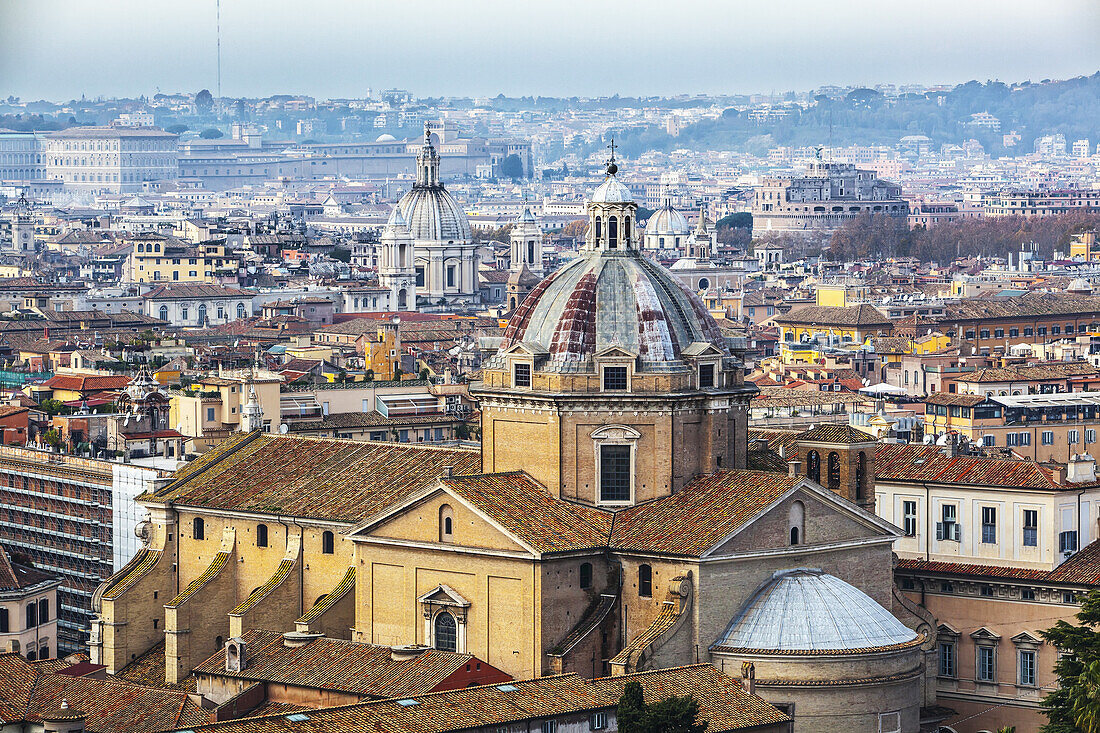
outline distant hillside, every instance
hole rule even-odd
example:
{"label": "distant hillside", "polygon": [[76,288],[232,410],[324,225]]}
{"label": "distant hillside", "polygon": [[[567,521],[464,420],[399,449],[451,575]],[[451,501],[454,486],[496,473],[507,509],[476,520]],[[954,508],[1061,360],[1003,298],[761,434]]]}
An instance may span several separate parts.
{"label": "distant hillside", "polygon": [[[776,145],[808,145],[895,144],[905,135],[927,135],[937,145],[976,137],[991,155],[1005,154],[1001,135],[1014,129],[1023,137],[1015,151],[1031,151],[1035,137],[1062,132],[1070,145],[1075,139],[1088,138],[1094,147],[1100,139],[1100,72],[1089,76],[1060,81],[1024,82],[1010,86],[1000,82],[967,82],[946,93],[910,94],[892,100],[871,89],[858,89],[839,100],[817,97],[813,106],[803,111],[795,108],[787,119],[757,123],[745,113],[729,107],[719,120],[709,120],[687,127],[674,139],[657,126],[641,131],[631,129],[615,136],[625,154],[634,156],[648,149],[667,150],[674,148],[715,149],[739,149],[759,154]],[[973,113],[987,112],[1001,120],[1001,132],[976,129],[965,124]]]}

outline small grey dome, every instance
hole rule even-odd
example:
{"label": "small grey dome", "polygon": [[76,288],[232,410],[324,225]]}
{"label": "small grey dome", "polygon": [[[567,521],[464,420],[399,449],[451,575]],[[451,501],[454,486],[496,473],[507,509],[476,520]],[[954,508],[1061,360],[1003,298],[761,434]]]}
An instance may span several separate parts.
{"label": "small grey dome", "polygon": [[394,206],[388,219],[387,226],[392,226],[407,227],[407,222],[402,214],[400,206]]}
{"label": "small grey dome", "polygon": [[776,652],[816,650],[855,650],[897,645],[917,640],[917,635],[874,600],[855,587],[834,576],[815,570],[801,568],[781,571],[745,604],[715,646],[737,649],[763,650]]}
{"label": "small grey dome", "polygon": [[376,142],[395,142],[396,138],[392,135],[388,133],[385,133],[380,135],[376,138]]}
{"label": "small grey dome", "polygon": [[1072,292],[1076,291],[1079,292],[1084,292],[1086,291],[1091,292],[1093,288],[1089,282],[1083,278],[1076,278],[1071,281],[1066,290]]}

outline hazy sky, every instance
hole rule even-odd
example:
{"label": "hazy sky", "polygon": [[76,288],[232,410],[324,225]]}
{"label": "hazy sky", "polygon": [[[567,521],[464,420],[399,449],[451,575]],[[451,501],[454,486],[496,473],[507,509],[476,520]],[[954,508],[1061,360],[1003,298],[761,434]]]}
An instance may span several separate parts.
{"label": "hazy sky", "polygon": [[[954,83],[970,79],[1035,80],[1089,74],[1100,70],[1100,2],[1096,0],[713,0],[467,0],[297,0],[221,0],[222,91],[225,96],[259,96],[275,93],[307,93],[318,97],[361,96],[367,88],[403,87],[418,95],[559,95],[736,93],[810,89],[821,84]],[[0,0],[0,95],[51,99],[216,89],[215,0]]]}

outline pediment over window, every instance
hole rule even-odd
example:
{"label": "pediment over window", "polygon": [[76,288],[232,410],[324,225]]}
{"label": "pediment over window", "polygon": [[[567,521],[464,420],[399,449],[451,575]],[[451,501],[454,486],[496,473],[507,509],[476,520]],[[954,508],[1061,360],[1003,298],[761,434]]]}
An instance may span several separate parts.
{"label": "pediment over window", "polygon": [[619,346],[609,346],[600,351],[596,352],[594,355],[597,360],[636,359],[637,355]]}
{"label": "pediment over window", "polygon": [[641,438],[641,433],[629,426],[623,425],[606,425],[598,428],[591,434],[592,439],[597,440],[637,440]]}
{"label": "pediment over window", "polygon": [[976,641],[983,641],[994,642],[999,641],[1002,637],[994,632],[985,627],[981,627],[970,634],[970,637]]}
{"label": "pediment over window", "polygon": [[471,604],[459,594],[447,585],[440,584],[433,590],[421,596],[417,599],[419,603],[425,604],[438,605],[468,608]]}
{"label": "pediment over window", "polygon": [[1025,631],[1011,637],[1011,641],[1018,645],[1027,646],[1038,646],[1044,643],[1042,639]]}
{"label": "pediment over window", "polygon": [[944,623],[937,626],[937,633],[941,636],[954,637],[956,638],[960,636],[960,632],[948,624]]}

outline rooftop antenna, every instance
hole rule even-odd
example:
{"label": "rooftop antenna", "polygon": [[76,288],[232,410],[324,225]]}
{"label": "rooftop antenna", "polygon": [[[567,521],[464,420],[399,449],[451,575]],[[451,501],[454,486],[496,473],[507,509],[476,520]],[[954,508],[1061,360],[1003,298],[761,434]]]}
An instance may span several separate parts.
{"label": "rooftop antenna", "polygon": [[222,96],[221,83],[221,56],[220,51],[221,47],[220,38],[220,0],[216,0],[216,24],[217,46],[217,95],[220,101]]}

